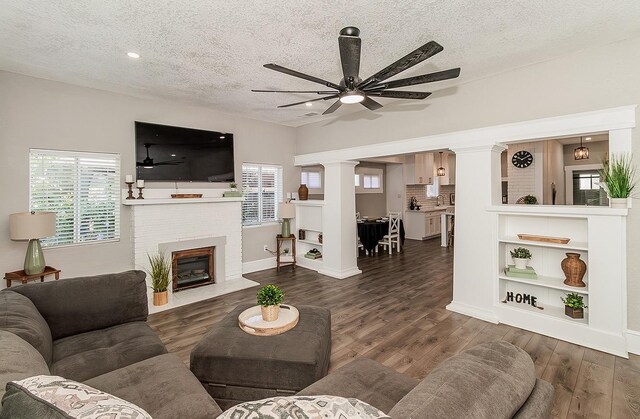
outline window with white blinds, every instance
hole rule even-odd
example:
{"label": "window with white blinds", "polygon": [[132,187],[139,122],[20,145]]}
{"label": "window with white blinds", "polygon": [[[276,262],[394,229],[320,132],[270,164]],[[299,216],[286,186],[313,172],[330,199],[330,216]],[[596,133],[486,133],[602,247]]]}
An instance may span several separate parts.
{"label": "window with white blinds", "polygon": [[120,158],[119,154],[30,149],[30,211],[51,211],[56,213],[56,235],[41,240],[43,246],[58,246],[118,240],[120,236]]}
{"label": "window with white blinds", "polygon": [[321,172],[317,171],[318,172],[310,172],[302,171],[301,174],[301,184],[306,184],[309,189],[321,189],[322,185],[321,178]]}
{"label": "window with white blinds", "polygon": [[278,221],[278,203],[283,200],[282,170],[282,166],[259,164],[243,164],[242,169],[242,186],[244,199],[242,215],[243,225],[257,225],[265,223],[274,222]]}

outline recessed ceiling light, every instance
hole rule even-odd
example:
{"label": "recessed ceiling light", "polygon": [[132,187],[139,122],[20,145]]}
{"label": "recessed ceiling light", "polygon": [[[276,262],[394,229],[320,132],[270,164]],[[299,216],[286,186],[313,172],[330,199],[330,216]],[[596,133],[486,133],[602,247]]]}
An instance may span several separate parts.
{"label": "recessed ceiling light", "polygon": [[586,136],[585,141],[589,141],[593,138],[590,137],[587,137]]}
{"label": "recessed ceiling light", "polygon": [[311,102],[307,102],[305,105],[308,107],[311,107],[312,105],[312,103]]}
{"label": "recessed ceiling light", "polygon": [[136,59],[140,58],[140,55],[137,53],[133,52],[129,52],[128,51],[127,56],[131,58]]}

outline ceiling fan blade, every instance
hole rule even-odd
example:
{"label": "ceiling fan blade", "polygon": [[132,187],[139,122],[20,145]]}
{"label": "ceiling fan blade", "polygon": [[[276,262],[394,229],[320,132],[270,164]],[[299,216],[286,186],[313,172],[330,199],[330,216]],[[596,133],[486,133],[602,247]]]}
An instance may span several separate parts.
{"label": "ceiling fan blade", "polygon": [[370,110],[374,111],[382,107],[383,107],[383,105],[370,98],[366,96],[365,95],[365,99],[360,103],[364,106]]}
{"label": "ceiling fan blade", "polygon": [[253,89],[250,91],[255,92],[259,92],[280,93],[304,93],[325,94],[333,94],[336,92],[332,91],[313,91],[291,90],[267,90]]}
{"label": "ceiling fan blade", "polygon": [[312,76],[293,70],[272,63],[270,64],[265,64],[264,67],[269,69],[293,76],[324,85],[331,88],[338,90],[343,91],[345,88],[334,83]]}
{"label": "ceiling fan blade", "polygon": [[338,39],[341,61],[344,77],[344,84],[351,89],[353,89],[358,81],[359,75],[359,70],[361,55],[361,39],[356,36],[350,36],[340,35]]}
{"label": "ceiling fan blade", "polygon": [[332,99],[338,97],[338,96],[339,95],[335,94],[333,95],[316,99],[308,100],[289,104],[283,105],[278,106],[278,108],[284,108],[303,104],[316,101]]}
{"label": "ceiling fan blade", "polygon": [[373,92],[366,92],[367,95],[383,97],[389,98],[406,99],[424,99],[431,95],[431,92],[422,92],[400,91],[375,91]]}
{"label": "ceiling fan blade", "polygon": [[395,88],[415,85],[439,81],[457,78],[460,73],[460,68],[455,68],[447,70],[403,79],[386,82],[384,84],[371,87],[372,89],[380,86],[384,86],[384,88]]}
{"label": "ceiling fan blade", "polygon": [[363,88],[374,83],[383,81],[427,59],[440,52],[444,49],[441,45],[434,41],[431,41],[422,46],[393,63],[377,73],[358,84],[358,88]]}
{"label": "ceiling fan blade", "polygon": [[326,115],[332,113],[339,108],[342,104],[343,103],[339,100],[338,100],[327,109],[327,110],[323,112],[323,115]]}

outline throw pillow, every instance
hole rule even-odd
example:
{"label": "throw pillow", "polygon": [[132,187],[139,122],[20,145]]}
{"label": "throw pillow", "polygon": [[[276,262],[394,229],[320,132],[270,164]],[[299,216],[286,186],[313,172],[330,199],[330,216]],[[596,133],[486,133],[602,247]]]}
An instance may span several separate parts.
{"label": "throw pillow", "polygon": [[2,403],[3,408],[0,414],[0,419],[10,418],[15,419],[37,418],[64,419],[72,418],[83,419],[96,419],[100,418],[119,419],[152,419],[148,413],[136,405],[81,383],[56,376],[40,375],[17,381],[9,382]]}
{"label": "throw pillow", "polygon": [[351,398],[344,398],[336,396],[322,395],[324,396],[302,396],[274,397],[256,401],[247,402],[237,405],[221,414],[217,419],[297,419],[301,418],[314,419],[391,419],[386,414],[374,407],[357,399]]}

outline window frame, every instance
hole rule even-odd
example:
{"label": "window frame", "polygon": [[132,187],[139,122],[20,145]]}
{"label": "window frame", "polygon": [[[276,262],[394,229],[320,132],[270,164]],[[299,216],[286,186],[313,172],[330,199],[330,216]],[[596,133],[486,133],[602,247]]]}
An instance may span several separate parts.
{"label": "window frame", "polygon": [[[241,168],[241,178],[243,194],[245,198],[242,204],[242,228],[248,228],[276,224],[280,221],[278,210],[279,203],[283,201],[284,191],[283,184],[284,170],[282,165],[275,164],[243,162]],[[249,189],[254,189],[245,184],[245,168],[249,168],[258,169],[258,186],[255,188],[258,195],[257,206],[258,221],[245,221],[245,205],[249,202],[247,198],[250,192]],[[262,185],[263,179],[262,172],[263,168],[276,169],[276,176],[274,190],[274,218],[264,219],[264,195],[263,197],[264,189]]]}

